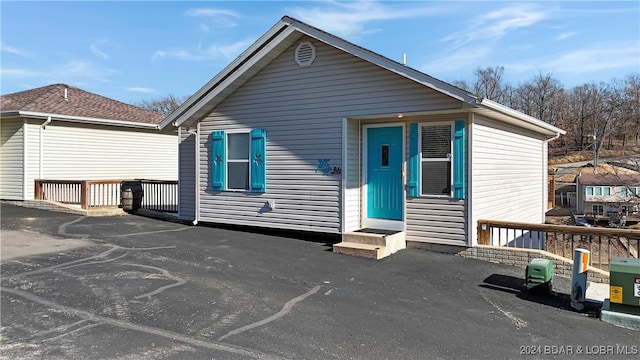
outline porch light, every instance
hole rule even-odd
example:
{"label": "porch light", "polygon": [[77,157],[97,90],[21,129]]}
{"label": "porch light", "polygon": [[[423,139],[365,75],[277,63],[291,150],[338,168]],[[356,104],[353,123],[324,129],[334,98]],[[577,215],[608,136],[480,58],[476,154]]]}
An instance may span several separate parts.
{"label": "porch light", "polygon": [[403,118],[405,116],[401,113],[398,113],[397,117],[399,118]]}

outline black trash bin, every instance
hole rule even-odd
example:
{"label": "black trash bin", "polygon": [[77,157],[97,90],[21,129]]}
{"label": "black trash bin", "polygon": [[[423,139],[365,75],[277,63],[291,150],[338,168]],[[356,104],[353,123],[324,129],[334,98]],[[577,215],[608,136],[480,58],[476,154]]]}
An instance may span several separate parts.
{"label": "black trash bin", "polygon": [[121,187],[121,203],[123,210],[130,212],[134,212],[141,208],[142,204],[143,192],[141,181],[133,180],[131,181],[126,181],[122,182]]}

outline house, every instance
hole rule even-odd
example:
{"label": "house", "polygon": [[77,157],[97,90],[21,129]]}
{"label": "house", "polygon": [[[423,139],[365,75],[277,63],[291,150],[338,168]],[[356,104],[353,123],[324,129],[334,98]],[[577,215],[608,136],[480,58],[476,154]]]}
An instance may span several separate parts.
{"label": "house", "polygon": [[145,178],[168,180],[177,180],[177,152],[178,138],[174,129],[158,129],[163,115],[63,84],[57,84],[4,95],[0,99],[1,157],[0,198],[4,200],[34,200],[34,183],[35,179],[88,180]]}
{"label": "house", "polygon": [[478,218],[543,223],[547,207],[547,143],[563,134],[563,130],[504,106],[477,96],[290,17],[283,17],[280,21],[164,120],[160,127],[177,126],[180,139],[179,152],[180,218],[184,220],[340,234],[345,238],[358,231],[386,235],[396,233],[403,241],[468,246],[476,245]]}
{"label": "house", "polygon": [[577,212],[592,216],[597,219],[606,219],[612,213],[619,213],[632,219],[640,220],[640,174],[581,174],[576,177],[577,199]]}

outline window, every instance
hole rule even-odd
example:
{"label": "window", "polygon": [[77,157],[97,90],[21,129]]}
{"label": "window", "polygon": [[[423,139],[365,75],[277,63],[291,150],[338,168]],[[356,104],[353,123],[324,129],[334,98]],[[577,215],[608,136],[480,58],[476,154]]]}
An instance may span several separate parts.
{"label": "window", "polygon": [[602,195],[602,188],[600,187],[596,187],[592,188],[594,189],[594,195],[598,195],[596,196]]}
{"label": "window", "polygon": [[264,129],[255,129],[244,132],[234,132],[216,131],[211,134],[211,172],[212,178],[211,187],[215,190],[266,192],[266,133]]}
{"label": "window", "polygon": [[598,215],[604,215],[604,207],[603,205],[599,205],[596,204],[592,205],[593,214]]}
{"label": "window", "polygon": [[228,133],[227,138],[227,190],[249,190],[249,160],[250,146],[249,133]]}
{"label": "window", "polygon": [[439,195],[450,196],[452,184],[452,127],[449,123],[445,125],[425,125],[421,126],[420,148],[421,152],[420,160],[421,162],[421,195]]}
{"label": "window", "polygon": [[587,186],[585,189],[585,194],[589,196],[594,195],[594,188],[591,186]]}
{"label": "window", "polygon": [[603,195],[608,196],[612,195],[611,194],[611,187],[610,187],[606,186],[608,187],[603,187],[603,191],[602,189]]}
{"label": "window", "polygon": [[409,124],[410,150],[409,162],[408,193],[409,197],[430,196],[452,197],[456,199],[464,199],[466,195],[466,144],[465,121],[459,121],[422,124],[413,123]]}

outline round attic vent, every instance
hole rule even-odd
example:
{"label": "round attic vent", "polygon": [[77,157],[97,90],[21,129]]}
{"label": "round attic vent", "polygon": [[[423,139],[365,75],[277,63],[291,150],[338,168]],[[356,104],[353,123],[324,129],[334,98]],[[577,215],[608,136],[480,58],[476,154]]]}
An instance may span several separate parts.
{"label": "round attic vent", "polygon": [[306,67],[311,65],[316,57],[316,48],[310,41],[305,41],[300,43],[297,47],[295,51],[295,60],[297,64],[301,67]]}

